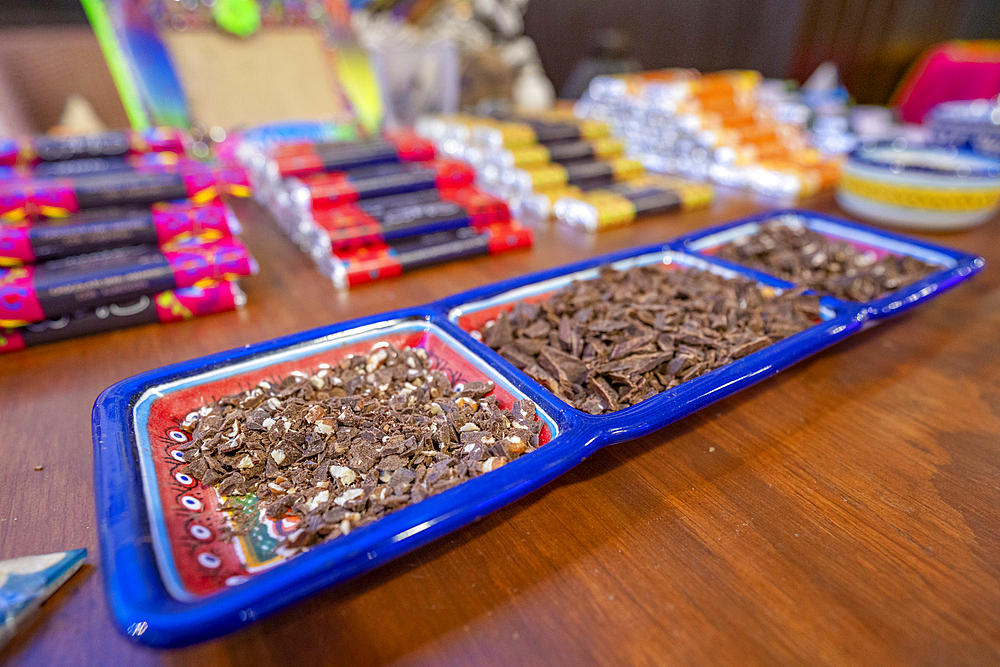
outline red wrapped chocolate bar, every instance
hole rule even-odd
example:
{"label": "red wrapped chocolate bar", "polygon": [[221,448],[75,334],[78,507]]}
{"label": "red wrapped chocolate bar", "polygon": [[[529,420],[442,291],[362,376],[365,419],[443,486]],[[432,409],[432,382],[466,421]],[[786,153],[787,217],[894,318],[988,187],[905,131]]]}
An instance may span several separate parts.
{"label": "red wrapped chocolate bar", "polygon": [[330,253],[325,256],[315,256],[319,269],[332,280],[337,287],[348,287],[400,275],[415,269],[457,259],[473,257],[488,254],[495,254],[522,247],[530,247],[533,241],[533,231],[516,223],[503,223],[480,229],[467,227],[417,236],[392,243],[373,244],[342,253]]}
{"label": "red wrapped chocolate bar", "polygon": [[274,151],[268,171],[268,177],[273,183],[288,177],[301,177],[320,173],[346,171],[380,164],[422,162],[434,159],[435,151],[432,143],[410,132],[388,132],[381,138],[367,142],[310,143],[285,145]]}
{"label": "red wrapped chocolate bar", "polygon": [[344,172],[327,173],[311,176],[301,180],[289,179],[290,189],[296,193],[292,198],[299,198],[309,203],[312,210],[330,209],[343,204],[360,200],[435,188],[442,189],[452,189],[469,185],[474,181],[475,173],[471,166],[463,162],[455,160],[440,159],[425,163],[395,163]]}
{"label": "red wrapped chocolate bar", "polygon": [[509,221],[509,209],[504,201],[470,186],[452,190],[426,190],[361,201],[313,213],[316,230],[316,245],[324,252],[338,252],[372,243],[391,242],[414,236],[464,227],[480,228]]}

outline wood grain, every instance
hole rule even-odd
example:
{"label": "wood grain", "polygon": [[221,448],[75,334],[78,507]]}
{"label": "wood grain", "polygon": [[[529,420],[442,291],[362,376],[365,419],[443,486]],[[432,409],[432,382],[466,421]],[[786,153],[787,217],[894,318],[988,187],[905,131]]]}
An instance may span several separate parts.
{"label": "wood grain", "polygon": [[[344,585],[329,589],[233,635],[182,650],[157,651],[133,645],[118,633],[107,612],[97,560],[91,465],[90,409],[99,392],[113,382],[154,367],[346,319],[425,302],[465,288],[625,247],[668,239],[691,229],[748,214],[774,204],[724,192],[711,210],[656,218],[596,237],[555,226],[540,229],[535,249],[435,268],[347,292],[336,292],[275,229],[265,213],[248,204],[242,211],[248,243],[260,261],[262,274],[246,281],[247,310],[178,325],[152,326],[32,349],[0,359],[0,453],[0,559],[86,546],[92,563],[44,606],[40,617],[0,654],[8,665],[352,665],[869,665],[1000,665],[1000,353],[1000,281],[994,268],[911,313],[879,325],[770,379],[647,437],[602,450],[558,480],[482,521]],[[1000,261],[1000,218],[978,228],[932,238]],[[837,212],[829,197],[808,204]]]}

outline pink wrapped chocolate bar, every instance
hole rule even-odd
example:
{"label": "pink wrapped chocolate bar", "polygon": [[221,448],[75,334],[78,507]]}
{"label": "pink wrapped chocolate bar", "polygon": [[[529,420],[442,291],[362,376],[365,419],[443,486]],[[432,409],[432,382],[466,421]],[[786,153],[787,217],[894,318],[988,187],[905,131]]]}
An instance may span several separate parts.
{"label": "pink wrapped chocolate bar", "polygon": [[116,206],[147,205],[157,202],[186,199],[199,203],[207,203],[224,194],[246,198],[250,193],[249,183],[244,170],[236,168],[224,168],[200,164],[191,164],[174,171],[124,171],[51,179],[17,179],[0,184],[0,218],[18,220],[28,216],[61,217],[87,209]]}
{"label": "pink wrapped chocolate bar", "polygon": [[40,163],[64,161],[98,157],[114,157],[161,152],[185,154],[189,136],[181,129],[164,127],[137,131],[114,131],[95,134],[74,136],[44,135],[26,139],[6,139],[0,142],[0,165],[26,164],[31,165]]}
{"label": "pink wrapped chocolate bar", "polygon": [[46,178],[77,177],[122,172],[173,172],[204,165],[196,160],[172,153],[150,153],[146,154],[109,157],[95,157],[53,162],[40,163],[36,165],[17,167],[17,173],[24,178]]}
{"label": "pink wrapped chocolate bar", "polygon": [[232,238],[206,243],[204,238],[195,237],[160,248],[149,246],[131,246],[70,257],[39,264],[0,270],[0,324],[9,328],[55,318],[76,312],[174,289],[192,286],[206,280],[225,280],[256,273],[258,266],[243,244]]}
{"label": "pink wrapped chocolate bar", "polygon": [[105,306],[80,311],[16,328],[0,329],[0,355],[47,343],[151,323],[169,323],[239,309],[245,304],[245,297],[236,280],[205,283],[121,301]]}
{"label": "pink wrapped chocolate bar", "polygon": [[65,218],[30,220],[0,225],[0,266],[17,266],[120,247],[144,244],[162,246],[179,238],[199,236],[209,242],[239,234],[239,224],[225,203],[215,201],[202,205],[187,201],[154,204],[146,207],[120,207],[88,210]]}
{"label": "pink wrapped chocolate bar", "polygon": [[0,139],[0,166],[7,167],[11,167],[16,164],[20,148],[19,144],[14,139]]}

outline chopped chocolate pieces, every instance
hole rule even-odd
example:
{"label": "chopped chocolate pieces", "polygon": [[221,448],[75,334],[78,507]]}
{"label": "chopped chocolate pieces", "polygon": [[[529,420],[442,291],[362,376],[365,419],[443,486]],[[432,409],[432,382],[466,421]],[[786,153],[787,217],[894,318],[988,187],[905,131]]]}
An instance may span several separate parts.
{"label": "chopped chocolate pieces", "polygon": [[295,550],[347,533],[386,514],[496,468],[538,447],[542,423],[536,419],[534,405],[528,400],[515,402],[510,410],[501,408],[492,394],[494,383],[473,380],[452,387],[448,377],[434,366],[420,348],[397,349],[380,342],[368,355],[348,356],[335,365],[324,364],[313,374],[296,372],[277,383],[262,382],[254,389],[219,399],[188,415],[181,425],[197,443],[185,449],[183,472],[216,489],[221,497],[254,494],[259,502],[251,513],[239,503],[224,502],[220,509],[229,512],[234,534],[245,533],[263,515],[272,520],[290,517],[299,519],[298,527],[281,546]]}
{"label": "chopped chocolate pieces", "polygon": [[586,380],[588,372],[587,365],[568,353],[550,346],[545,346],[537,353],[538,364],[554,377],[559,379],[560,383],[568,383],[579,384]]}
{"label": "chopped chocolate pieces", "polygon": [[910,256],[888,255],[878,258],[874,251],[860,249],[848,242],[824,236],[795,221],[780,218],[765,222],[755,234],[737,239],[721,247],[716,254],[721,258],[755,268],[814,290],[818,293],[856,302],[868,302],[916,281],[940,269]]}
{"label": "chopped chocolate pieces", "polygon": [[[562,399],[588,414],[603,414],[625,408],[807,328],[820,319],[818,297],[802,295],[803,288],[776,295],[745,280],[728,280],[711,273],[693,269],[673,271],[651,266],[619,271],[606,269],[594,280],[573,283],[537,304],[518,303],[510,312],[503,312],[480,333],[488,345]],[[544,325],[548,333],[539,340]],[[509,448],[494,455],[507,455]]]}

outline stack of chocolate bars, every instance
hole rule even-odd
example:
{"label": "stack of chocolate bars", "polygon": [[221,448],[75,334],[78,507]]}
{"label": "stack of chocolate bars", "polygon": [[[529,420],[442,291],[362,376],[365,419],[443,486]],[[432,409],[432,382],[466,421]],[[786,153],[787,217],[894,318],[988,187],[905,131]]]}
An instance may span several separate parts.
{"label": "stack of chocolate bars", "polygon": [[625,140],[630,153],[640,159],[647,169],[716,182],[728,186],[750,189],[765,195],[792,198],[808,196],[835,186],[840,176],[840,159],[834,155],[825,155],[815,148],[806,125],[808,108],[802,116],[802,105],[789,105],[769,99],[760,72],[737,70],[702,74],[688,69],[667,69],[614,76],[594,77],[584,98],[576,105],[576,114],[592,121],[599,119],[611,125],[615,134]]}
{"label": "stack of chocolate bars", "polygon": [[315,260],[318,269],[339,287],[348,287],[394,276],[423,266],[531,246],[533,233],[512,220],[506,203],[474,187],[475,170],[459,160],[437,158],[433,144],[409,132],[389,132],[368,142],[298,142],[275,146],[245,162],[257,192],[274,213],[283,231]]}
{"label": "stack of chocolate bars", "polygon": [[520,116],[501,119],[460,115],[425,117],[417,124],[417,131],[437,145],[442,152],[465,160],[475,167],[482,186],[504,198],[515,210],[543,219],[551,215],[560,220],[593,231],[629,224],[641,216],[707,205],[714,198],[711,186],[681,179],[651,179],[640,162],[625,156],[625,143],[609,135],[610,127],[602,122],[551,112],[541,116]]}
{"label": "stack of chocolate bars", "polygon": [[242,307],[245,299],[236,279],[256,272],[258,266],[237,236],[241,228],[222,196],[249,196],[250,189],[243,170],[204,164],[185,158],[186,135],[176,130],[159,129],[146,132],[112,132],[81,137],[44,137],[0,142],[0,264],[0,354],[43,343],[152,322],[171,322]]}

